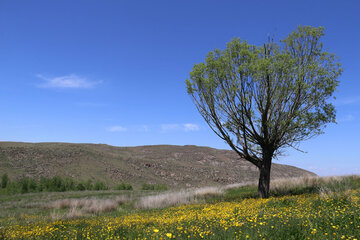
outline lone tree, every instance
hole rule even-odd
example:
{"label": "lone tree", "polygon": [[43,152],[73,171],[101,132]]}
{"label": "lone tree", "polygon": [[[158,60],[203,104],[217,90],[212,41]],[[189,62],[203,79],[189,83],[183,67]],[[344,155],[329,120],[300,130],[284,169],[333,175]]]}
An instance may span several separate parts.
{"label": "lone tree", "polygon": [[296,31],[290,33],[288,37],[278,43],[269,38],[267,42],[260,46],[251,45],[247,42],[237,38],[231,40],[223,51],[217,49],[208,53],[204,63],[195,64],[190,74],[190,79],[186,79],[187,91],[191,96],[198,110],[212,130],[222,139],[241,157],[258,167],[260,174],[258,188],[259,197],[265,198],[269,197],[270,175],[272,159],[280,154],[283,149],[287,147],[297,148],[299,142],[323,133],[323,129],[327,123],[335,122],[335,107],[327,101],[332,95],[338,85],[338,78],[342,71],[341,66],[336,56],[325,51],[320,39],[323,35],[324,27],[299,26]]}

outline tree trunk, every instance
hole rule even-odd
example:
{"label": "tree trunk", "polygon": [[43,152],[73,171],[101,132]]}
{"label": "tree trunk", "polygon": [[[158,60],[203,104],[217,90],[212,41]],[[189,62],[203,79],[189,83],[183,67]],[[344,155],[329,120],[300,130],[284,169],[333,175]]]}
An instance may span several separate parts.
{"label": "tree trunk", "polygon": [[269,197],[270,183],[270,175],[272,159],[273,155],[273,151],[272,151],[268,149],[263,149],[263,157],[261,165],[259,168],[260,174],[258,188],[258,193],[259,197],[263,198],[267,198]]}

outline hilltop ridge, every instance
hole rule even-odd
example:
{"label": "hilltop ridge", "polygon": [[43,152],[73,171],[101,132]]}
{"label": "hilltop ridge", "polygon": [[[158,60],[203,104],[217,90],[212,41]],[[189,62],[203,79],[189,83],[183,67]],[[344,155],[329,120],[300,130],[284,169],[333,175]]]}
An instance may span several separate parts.
{"label": "hilltop ridge", "polygon": [[[64,177],[68,176],[78,180],[90,179],[103,181],[110,185],[122,182],[130,183],[136,186],[146,182],[152,184],[164,184],[174,187],[194,187],[235,183],[247,181],[253,181],[258,179],[258,169],[248,162],[239,158],[235,152],[228,150],[220,150],[208,147],[200,147],[192,145],[179,146],[173,145],[157,145],[130,147],[118,147],[102,144],[56,143],[32,143],[10,142],[0,142],[0,174],[7,172],[11,178],[19,178],[24,176],[38,178],[42,176],[47,177],[58,175]],[[317,176],[313,173],[293,166],[272,163],[272,179],[279,178],[309,176]]]}

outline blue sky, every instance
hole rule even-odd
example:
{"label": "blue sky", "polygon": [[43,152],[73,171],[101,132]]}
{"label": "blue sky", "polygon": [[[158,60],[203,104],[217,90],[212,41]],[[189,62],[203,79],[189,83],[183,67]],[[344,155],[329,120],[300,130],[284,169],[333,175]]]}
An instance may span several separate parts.
{"label": "blue sky", "polygon": [[203,61],[207,53],[215,48],[223,49],[226,43],[236,36],[253,44],[260,44],[266,41],[268,34],[275,34],[275,40],[284,38],[299,25],[325,26],[324,47],[340,57],[344,69],[334,103],[337,109],[337,124],[329,125],[324,134],[299,145],[307,154],[291,150],[274,162],[293,165],[310,170],[320,175],[360,174],[359,136],[360,132],[360,63],[359,30],[360,16],[358,12],[360,5],[359,1],[249,1],[168,1],[89,1],[37,1],[2,0],[0,4],[0,82],[0,141],[48,142],[104,143],[117,146],[131,146],[160,144],[195,145],[229,149],[207,126],[187,94],[184,81],[188,77],[193,65]]}

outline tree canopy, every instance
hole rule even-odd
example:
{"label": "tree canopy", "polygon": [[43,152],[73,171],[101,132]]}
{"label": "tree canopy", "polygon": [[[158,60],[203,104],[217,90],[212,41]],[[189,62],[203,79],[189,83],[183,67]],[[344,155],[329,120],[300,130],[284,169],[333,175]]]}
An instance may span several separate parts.
{"label": "tree canopy", "polygon": [[[195,64],[190,74],[190,78],[186,80],[187,90],[200,113],[212,130],[243,158],[260,168],[259,195],[266,198],[269,193],[270,171],[272,158],[278,156],[282,149],[289,147],[297,148],[299,142],[305,140],[322,133],[327,123],[335,122],[335,108],[329,101],[338,85],[338,78],[343,70],[336,56],[324,50],[323,45],[320,40],[324,33],[324,27],[299,26],[295,31],[278,43],[269,38],[267,42],[260,46],[252,45],[237,38],[231,40],[226,46],[225,50],[216,49],[208,53],[204,63]],[[264,168],[268,169],[268,177],[264,172]]]}

